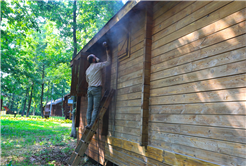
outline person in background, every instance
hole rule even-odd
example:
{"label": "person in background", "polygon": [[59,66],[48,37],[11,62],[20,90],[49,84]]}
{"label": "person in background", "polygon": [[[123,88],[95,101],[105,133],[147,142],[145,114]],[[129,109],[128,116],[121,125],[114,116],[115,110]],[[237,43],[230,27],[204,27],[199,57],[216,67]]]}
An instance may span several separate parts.
{"label": "person in background", "polygon": [[109,56],[109,52],[110,51],[106,50],[107,57],[107,61],[103,62],[99,62],[99,58],[97,58],[94,54],[90,54],[87,58],[90,64],[86,71],[86,80],[88,84],[88,89],[87,93],[88,97],[88,104],[86,117],[87,119],[87,124],[86,128],[91,128],[98,114],[99,105],[100,105],[102,89],[102,69],[107,66],[110,65],[111,61],[110,57]]}

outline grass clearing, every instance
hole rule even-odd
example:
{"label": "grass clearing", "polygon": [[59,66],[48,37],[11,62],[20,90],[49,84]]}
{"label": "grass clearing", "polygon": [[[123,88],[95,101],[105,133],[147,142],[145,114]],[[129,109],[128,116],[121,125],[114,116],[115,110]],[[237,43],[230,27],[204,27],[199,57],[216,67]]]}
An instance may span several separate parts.
{"label": "grass clearing", "polygon": [[54,118],[44,119],[40,117],[36,116],[30,116],[29,118],[18,116],[15,118],[11,115],[7,115],[5,116],[1,116],[1,147],[2,151],[1,160],[1,165],[5,165],[11,162],[13,166],[14,165],[65,165],[76,145],[76,141],[70,137],[71,129],[71,120],[67,120],[59,118]]}

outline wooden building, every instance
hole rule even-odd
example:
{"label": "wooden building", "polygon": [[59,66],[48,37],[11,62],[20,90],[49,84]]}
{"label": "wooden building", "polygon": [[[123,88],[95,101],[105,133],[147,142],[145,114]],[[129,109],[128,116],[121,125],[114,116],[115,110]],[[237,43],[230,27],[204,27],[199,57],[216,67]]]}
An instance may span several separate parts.
{"label": "wooden building", "polygon": [[[60,98],[56,100],[51,102],[51,101],[46,104],[44,112],[50,112],[50,116],[63,116],[62,113],[63,109],[64,111],[64,115],[67,120],[67,118],[71,119],[70,113],[72,108],[72,100],[68,98],[68,95],[67,95],[63,98],[64,99]],[[50,111],[51,103],[52,104],[51,113]]]}
{"label": "wooden building", "polygon": [[246,133],[245,129],[246,121],[246,76],[246,1],[161,1],[157,2],[137,1],[130,1],[111,19],[77,55],[71,62],[73,73],[71,89],[71,96],[77,96],[77,123],[79,139],[86,122],[87,96],[86,98],[87,84],[85,80],[85,71],[88,66],[86,58],[92,52],[104,62],[106,58],[105,48],[101,45],[103,41],[108,41],[110,46],[112,60],[112,64],[104,70],[104,90],[111,89],[116,89],[116,93],[109,110],[105,115],[99,127],[99,135],[95,135],[87,150],[86,155],[103,164],[107,160],[119,165],[226,165],[241,166],[246,165]]}
{"label": "wooden building", "polygon": [[72,107],[73,101],[74,100],[70,99],[70,94],[68,94],[64,96],[63,105],[63,107],[65,119],[71,119],[72,117]]}

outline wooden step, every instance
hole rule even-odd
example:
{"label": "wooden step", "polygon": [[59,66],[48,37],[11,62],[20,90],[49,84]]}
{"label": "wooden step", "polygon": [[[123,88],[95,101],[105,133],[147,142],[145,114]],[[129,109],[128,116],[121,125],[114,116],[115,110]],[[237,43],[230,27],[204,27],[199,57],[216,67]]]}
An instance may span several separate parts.
{"label": "wooden step", "polygon": [[103,117],[108,108],[111,101],[114,95],[115,90],[113,88],[110,92],[109,94],[108,91],[105,92],[103,97],[101,100],[99,109],[100,111],[94,123],[91,128],[92,129],[88,129],[84,128],[83,131],[82,137],[79,142],[77,146],[71,156],[68,162],[68,166],[69,165],[75,166],[78,165],[82,158],[83,158],[84,154],[86,151],[90,142],[91,142],[93,135],[95,134],[98,127],[98,124],[99,122]]}

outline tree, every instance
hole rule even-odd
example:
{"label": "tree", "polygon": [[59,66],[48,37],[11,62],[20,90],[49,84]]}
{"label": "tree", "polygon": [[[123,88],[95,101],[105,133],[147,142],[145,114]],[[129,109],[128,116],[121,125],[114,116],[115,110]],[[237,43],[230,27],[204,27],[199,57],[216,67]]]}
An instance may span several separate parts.
{"label": "tree", "polygon": [[[69,65],[70,60],[76,55],[77,50],[81,49],[118,10],[122,6],[122,2],[110,1],[58,1],[21,1],[14,0],[10,1],[1,1],[1,66],[1,83],[2,93],[7,94],[7,98],[4,102],[9,104],[14,110],[21,110],[24,115],[25,111],[32,111],[40,102],[39,109],[34,111],[42,116],[42,106],[46,104],[49,99],[56,99],[65,94],[69,93],[71,81],[71,69]],[[51,94],[49,86],[54,84],[54,94]],[[30,97],[35,102],[31,102]],[[26,106],[27,100],[29,105]]]}

